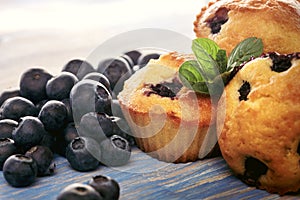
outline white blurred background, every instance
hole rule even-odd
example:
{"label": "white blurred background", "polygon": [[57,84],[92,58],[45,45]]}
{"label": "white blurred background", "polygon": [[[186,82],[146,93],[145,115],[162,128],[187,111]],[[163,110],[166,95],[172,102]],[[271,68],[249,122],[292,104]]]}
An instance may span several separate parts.
{"label": "white blurred background", "polygon": [[158,28],[170,30],[177,32],[193,39],[195,36],[193,30],[193,22],[203,6],[207,4],[207,0],[89,0],[81,1],[77,0],[73,1],[61,0],[46,1],[30,0],[25,1],[21,0],[0,0],[0,64],[1,68],[0,91],[6,88],[18,86],[19,77],[25,69],[35,66],[41,66],[47,69],[54,74],[60,71],[63,65],[73,58],[85,58],[100,44],[111,37],[124,32],[144,28]]}

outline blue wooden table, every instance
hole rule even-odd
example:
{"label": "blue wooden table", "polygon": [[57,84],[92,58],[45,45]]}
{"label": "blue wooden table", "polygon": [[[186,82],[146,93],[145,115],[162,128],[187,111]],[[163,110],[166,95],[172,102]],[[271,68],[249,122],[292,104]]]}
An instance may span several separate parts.
{"label": "blue wooden table", "polygon": [[32,186],[23,188],[14,188],[8,185],[4,179],[1,171],[0,176],[0,200],[13,199],[48,199],[55,199],[59,192],[66,186],[73,183],[86,183],[92,176],[101,174],[109,176],[115,179],[120,184],[121,192],[120,200],[127,200],[144,199],[142,200],[162,199],[166,200],[171,199],[227,199],[300,199],[300,195],[287,195],[281,197],[275,194],[270,194],[265,191],[256,189],[253,187],[249,187],[232,175],[225,162],[221,157],[197,161],[192,163],[180,164],[172,164],[159,161],[150,157],[136,148],[134,148],[130,162],[125,166],[114,168],[109,168],[101,165],[97,170],[90,172],[78,172],[72,169],[66,159],[56,155],[55,160],[57,167],[55,174],[51,176],[38,178]]}

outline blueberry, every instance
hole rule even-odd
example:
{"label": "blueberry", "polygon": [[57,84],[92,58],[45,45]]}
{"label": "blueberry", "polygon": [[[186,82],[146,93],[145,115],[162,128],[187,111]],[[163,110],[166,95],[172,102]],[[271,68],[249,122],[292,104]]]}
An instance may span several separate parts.
{"label": "blueberry", "polygon": [[97,112],[101,112],[109,114],[111,113],[111,107],[112,97],[108,90],[102,84],[98,84],[96,87],[96,96],[97,94],[95,101],[95,111]]}
{"label": "blueberry", "polygon": [[68,145],[73,139],[74,139],[79,136],[77,130],[77,129],[74,123],[72,122],[68,124],[66,128],[65,128],[63,132],[64,138],[64,139]]}
{"label": "blueberry", "polygon": [[70,72],[61,72],[60,74],[54,77],[53,77],[47,82],[46,87],[46,92],[48,99],[61,100],[66,99],[64,98],[69,98],[69,95],[72,88],[78,81],[78,79],[75,75]]}
{"label": "blueberry", "polygon": [[70,122],[64,129],[62,132],[62,134],[58,135],[57,138],[56,144],[57,148],[55,149],[60,155],[65,156],[66,147],[67,147],[70,142],[74,139],[79,136],[77,129],[74,122]]}
{"label": "blueberry", "polygon": [[121,108],[120,105],[119,101],[117,99],[113,99],[111,105],[111,111],[112,111],[111,115],[121,118],[124,118],[124,116]]}
{"label": "blueberry", "polygon": [[47,147],[38,145],[29,149],[25,154],[25,156],[32,157],[30,158],[34,159],[37,165],[38,172],[37,173],[38,176],[43,176],[47,174],[48,174],[48,170],[52,162],[53,158],[53,154],[51,150]]}
{"label": "blueberry", "polygon": [[152,52],[148,53],[145,53],[140,56],[137,64],[138,65],[142,67],[146,65],[151,59],[157,59],[159,58],[161,54],[157,52]]}
{"label": "blueberry", "polygon": [[249,82],[245,81],[243,81],[243,83],[239,90],[238,91],[240,95],[239,98],[240,101],[244,100],[245,101],[249,100],[248,99],[248,97],[247,97],[251,90],[251,86]]}
{"label": "blueberry", "polygon": [[132,51],[128,51],[124,53],[126,55],[130,57],[133,62],[134,65],[137,65],[138,64],[138,60],[141,55],[142,55],[140,51],[136,50],[130,50]]}
{"label": "blueberry", "polygon": [[67,111],[67,121],[69,122],[73,122],[73,117],[72,108],[70,100],[70,98],[65,98],[67,99],[63,99],[61,102],[65,104]]}
{"label": "blueberry", "polygon": [[107,77],[104,75],[98,72],[93,72],[88,74],[83,78],[83,80],[86,79],[90,79],[98,82],[104,85],[109,92],[111,89],[110,83]]}
{"label": "blueberry", "polygon": [[248,157],[245,161],[245,171],[242,177],[242,180],[246,183],[252,186],[257,186],[259,185],[259,181],[258,180],[260,177],[261,176],[267,173],[268,168],[264,163],[257,159],[252,157]]}
{"label": "blueberry", "polygon": [[88,183],[91,186],[102,196],[104,200],[118,200],[120,195],[120,187],[117,181],[108,176],[98,175],[93,177],[92,178]]}
{"label": "blueberry", "polygon": [[78,79],[80,80],[87,74],[95,71],[94,67],[88,62],[80,59],[74,59],[70,61],[62,68],[62,71],[65,71],[70,72],[77,76]]}
{"label": "blueberry", "polygon": [[50,99],[45,99],[43,100],[42,100],[36,103],[35,105],[39,113],[41,109],[49,100]]}
{"label": "blueberry", "polygon": [[2,105],[1,107],[2,111],[2,117],[15,120],[18,121],[21,117],[26,116],[36,116],[38,112],[38,110],[33,103],[29,100],[23,97],[14,97],[7,99]]}
{"label": "blueberry", "polygon": [[20,82],[20,95],[30,100],[35,103],[47,98],[46,91],[46,84],[48,80],[53,76],[42,68],[31,68],[24,72],[21,77]]}
{"label": "blueberry", "polygon": [[4,119],[0,120],[0,138],[12,138],[12,133],[14,129],[18,126],[18,122],[14,120],[8,119]]}
{"label": "blueberry", "polygon": [[78,137],[74,139],[73,139],[67,147],[66,150],[66,157],[72,168],[78,171],[89,171],[94,170],[99,166],[99,162],[97,158],[100,158],[101,154],[100,147],[99,149],[99,145],[94,139],[87,137]]}
{"label": "blueberry", "polygon": [[16,148],[15,144],[13,140],[9,138],[0,138],[0,170],[2,170],[3,166],[4,163],[7,158],[12,155],[16,152]]}
{"label": "blueberry", "polygon": [[69,185],[62,190],[57,197],[56,200],[101,200],[103,199],[101,195],[92,187],[88,185],[79,183],[75,183],[70,185]]}
{"label": "blueberry", "polygon": [[211,33],[214,34],[219,33],[221,29],[221,26],[227,22],[228,20],[228,9],[226,8],[220,8],[215,14],[215,16],[214,16],[206,21],[206,22],[211,29]]}
{"label": "blueberry", "polygon": [[[128,79],[131,76],[132,72],[132,71],[129,65],[125,59],[121,57],[116,57],[118,58],[108,59],[107,59],[99,63],[97,71],[105,75],[108,79],[111,85],[111,89],[115,91],[118,90],[118,91],[121,90],[124,83],[124,81]],[[117,86],[121,88],[115,88],[115,87],[117,83],[121,85]]]}
{"label": "blueberry", "polygon": [[131,154],[131,148],[127,140],[118,135],[114,135],[104,140],[100,143],[101,151],[101,163],[107,166],[118,166],[125,165],[129,161]]}
{"label": "blueberry", "polygon": [[291,54],[287,54],[281,55],[275,52],[271,53],[267,55],[272,59],[272,63],[271,70],[277,72],[283,72],[289,69],[292,65],[291,61],[296,55]]}
{"label": "blueberry", "polygon": [[11,186],[16,187],[24,187],[30,185],[35,181],[37,173],[37,166],[35,162],[32,158],[20,154],[16,154],[9,157],[5,162],[3,168],[3,174],[5,179]]}
{"label": "blueberry", "polygon": [[[114,116],[109,117],[111,118],[113,126],[113,130],[112,134],[121,136],[122,137],[127,140],[130,146],[134,146],[136,144],[135,141],[134,137],[131,135],[131,131],[129,126],[127,122],[124,118],[121,118]],[[113,135],[107,135],[109,137]]]}
{"label": "blueberry", "polygon": [[131,57],[125,54],[121,55],[121,57],[125,59],[130,67],[131,69],[135,64]]}
{"label": "blueberry", "polygon": [[89,137],[93,138],[98,142],[100,143],[102,141],[106,138],[106,136],[111,134],[113,130],[113,125],[111,120],[108,115],[107,115],[103,113],[89,112],[82,117],[80,122],[78,131],[79,131],[80,136]]}
{"label": "blueberry", "polygon": [[149,96],[152,94],[156,94],[162,97],[168,97],[172,99],[175,99],[176,95],[176,93],[174,93],[174,91],[167,86],[163,84],[155,84],[157,85],[150,84],[149,87],[151,91],[149,93],[147,90],[146,95]]}
{"label": "blueberry", "polygon": [[3,102],[9,98],[13,97],[20,96],[20,90],[18,89],[10,89],[3,91],[0,95],[0,107],[3,103]]}
{"label": "blueberry", "polygon": [[27,116],[20,119],[22,120],[20,121],[18,126],[12,133],[12,138],[15,142],[17,146],[21,147],[25,150],[27,150],[32,147],[39,144],[43,138],[47,133],[44,128],[44,126],[40,120],[37,117]]}
{"label": "blueberry", "polygon": [[96,81],[87,79],[79,82],[72,88],[70,95],[70,99],[72,107],[73,115],[74,120],[75,124],[79,125],[81,117],[85,114],[89,112],[109,112],[111,108],[111,104],[112,98],[110,94],[106,88],[100,83]]}
{"label": "blueberry", "polygon": [[56,146],[56,137],[50,133],[46,131],[45,134],[42,139],[40,143],[38,143],[42,146],[45,146],[51,149],[52,151]]}
{"label": "blueberry", "polygon": [[58,131],[62,129],[66,126],[67,122],[68,112],[67,114],[67,109],[65,105],[65,104],[60,101],[54,100],[50,100],[42,107],[39,113],[38,117],[44,125],[45,129],[50,132],[53,132]]}

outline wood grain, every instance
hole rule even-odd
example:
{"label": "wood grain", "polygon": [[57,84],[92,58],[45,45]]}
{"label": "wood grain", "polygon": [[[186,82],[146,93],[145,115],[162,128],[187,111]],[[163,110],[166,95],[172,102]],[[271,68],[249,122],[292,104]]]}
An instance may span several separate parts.
{"label": "wood grain", "polygon": [[8,185],[4,179],[1,171],[0,176],[0,200],[13,199],[55,199],[59,192],[68,185],[74,183],[86,183],[92,176],[101,174],[110,176],[119,182],[121,190],[121,200],[148,199],[214,199],[299,199],[300,195],[296,196],[287,195],[282,197],[275,194],[270,194],[265,191],[246,186],[242,182],[232,175],[225,162],[221,157],[211,159],[201,160],[196,162],[183,164],[171,164],[158,161],[141,152],[138,148],[134,148],[131,159],[129,164],[122,167],[112,168],[101,166],[96,170],[91,172],[78,172],[70,168],[66,159],[57,155],[55,161],[57,165],[56,173],[52,176],[38,178],[32,186],[24,188],[14,188]]}

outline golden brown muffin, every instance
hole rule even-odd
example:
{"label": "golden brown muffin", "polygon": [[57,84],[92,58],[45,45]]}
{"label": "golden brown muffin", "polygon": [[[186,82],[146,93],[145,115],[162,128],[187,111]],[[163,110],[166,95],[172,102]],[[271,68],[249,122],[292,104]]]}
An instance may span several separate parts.
{"label": "golden brown muffin", "polygon": [[198,95],[193,91],[183,87],[178,76],[178,70],[181,64],[187,60],[193,59],[192,55],[181,55],[174,52],[169,54],[163,55],[157,60],[151,60],[148,65],[135,73],[130,79],[126,81],[123,90],[118,96],[121,107],[125,117],[132,131],[138,145],[140,149],[148,153],[152,156],[160,160],[168,162],[185,162],[194,161],[205,156],[217,142],[216,134],[212,143],[208,143],[200,150],[203,141],[208,131],[215,133],[212,128],[215,122],[212,116],[213,110],[210,97],[205,95]]}
{"label": "golden brown muffin", "polygon": [[211,2],[206,7],[205,6],[197,16],[196,20],[194,23],[194,30],[197,37],[205,37],[213,40],[229,54],[236,45],[244,39],[251,37],[255,37],[262,38],[264,45],[264,52],[277,52],[283,54],[291,53],[300,51],[300,2],[295,0],[218,0]]}
{"label": "golden brown muffin", "polygon": [[248,184],[268,191],[274,193],[284,194],[288,192],[297,192],[300,188],[300,83],[298,80],[300,73],[300,53],[285,55],[280,55],[271,53],[266,56],[251,61],[244,66],[227,85],[219,103],[217,125],[219,135],[219,145],[223,156],[226,161],[235,174]]}

